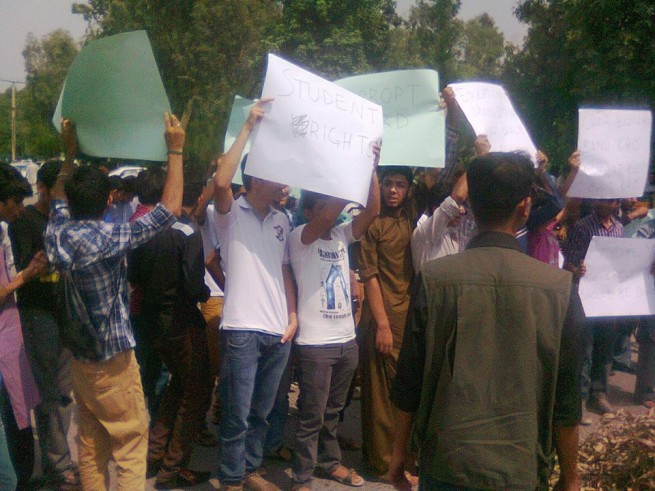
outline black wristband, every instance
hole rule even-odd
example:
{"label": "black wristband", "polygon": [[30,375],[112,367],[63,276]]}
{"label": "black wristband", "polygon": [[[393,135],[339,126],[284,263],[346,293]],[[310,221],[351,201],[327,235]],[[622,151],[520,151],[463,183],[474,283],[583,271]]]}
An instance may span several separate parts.
{"label": "black wristband", "polygon": [[182,151],[172,150],[168,150],[167,153],[169,155],[183,155],[183,153]]}

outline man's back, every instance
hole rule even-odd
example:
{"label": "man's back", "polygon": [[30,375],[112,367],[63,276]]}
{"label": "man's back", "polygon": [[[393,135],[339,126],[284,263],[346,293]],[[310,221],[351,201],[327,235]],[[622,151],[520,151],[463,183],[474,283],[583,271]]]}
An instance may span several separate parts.
{"label": "man's back", "polygon": [[545,454],[549,452],[562,327],[567,310],[570,290],[570,275],[534,260],[519,252],[516,240],[507,234],[489,233],[476,236],[466,252],[430,262],[424,267],[422,281],[424,292],[416,307],[424,313],[422,322],[410,324],[415,332],[424,323],[425,360],[421,400],[417,413],[415,437],[420,450],[420,462],[426,472],[436,479],[461,486],[497,489],[506,488],[535,489],[538,468],[546,463]]}

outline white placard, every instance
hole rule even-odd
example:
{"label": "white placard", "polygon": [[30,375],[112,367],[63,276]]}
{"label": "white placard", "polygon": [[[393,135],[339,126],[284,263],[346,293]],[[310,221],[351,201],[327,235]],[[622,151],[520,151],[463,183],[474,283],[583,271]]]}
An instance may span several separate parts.
{"label": "white placard", "polygon": [[585,259],[586,273],[580,280],[579,293],[587,317],[655,315],[655,279],[650,271],[655,255],[655,240],[623,238],[601,237],[592,237]]}
{"label": "white placard", "polygon": [[375,142],[381,141],[383,130],[383,116],[381,107],[339,86],[269,53],[267,72],[261,98],[274,98],[254,135],[246,167],[246,174],[337,197],[362,204],[366,203],[374,159],[372,147]]}
{"label": "white placard", "polygon": [[492,152],[524,151],[535,162],[537,150],[528,132],[514,109],[510,100],[503,87],[495,84],[478,82],[453,83],[449,85],[453,90],[458,103],[477,135],[487,135]]}
{"label": "white placard", "polygon": [[652,114],[647,110],[600,109],[579,109],[578,140],[578,148],[581,153],[581,165],[567,196],[585,198],[624,198],[639,197],[643,195],[647,183],[650,159]]}

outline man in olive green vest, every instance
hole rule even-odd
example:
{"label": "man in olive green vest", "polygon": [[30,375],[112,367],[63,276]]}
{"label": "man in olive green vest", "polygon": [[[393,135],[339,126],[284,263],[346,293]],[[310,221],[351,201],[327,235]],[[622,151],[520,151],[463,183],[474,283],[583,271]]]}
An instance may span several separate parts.
{"label": "man in olive green vest", "polygon": [[392,399],[399,412],[389,477],[401,488],[408,485],[401,469],[413,421],[413,443],[419,454],[421,490],[518,489],[525,490],[546,489],[553,439],[562,470],[558,490],[579,490],[576,467],[578,438],[577,427],[581,414],[579,387],[580,366],[574,322],[566,321],[571,287],[571,274],[537,261],[520,252],[514,233],[526,223],[531,207],[531,195],[534,172],[528,157],[514,153],[490,153],[471,162],[467,175],[470,199],[479,232],[464,252],[429,262],[424,266],[410,312],[398,363],[398,372],[392,388]]}

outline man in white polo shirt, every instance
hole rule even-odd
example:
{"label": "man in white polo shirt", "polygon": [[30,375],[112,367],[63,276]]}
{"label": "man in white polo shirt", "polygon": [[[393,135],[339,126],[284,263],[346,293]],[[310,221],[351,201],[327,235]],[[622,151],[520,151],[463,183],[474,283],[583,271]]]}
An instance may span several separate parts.
{"label": "man in white polo shirt", "polygon": [[287,239],[290,229],[288,218],[272,206],[281,200],[286,186],[249,176],[242,176],[247,193],[235,201],[231,189],[231,184],[249,134],[264,114],[263,106],[271,100],[262,100],[253,107],[235,142],[219,164],[215,177],[215,221],[226,276],[224,309],[221,327],[221,359],[220,392],[224,410],[220,428],[221,447],[219,477],[225,490],[234,491],[245,488],[255,490],[276,490],[276,486],[264,480],[257,471],[262,462],[263,444],[268,426],[266,419],[273,406],[280,379],[286,364],[291,343],[297,327],[295,296],[287,249]]}

